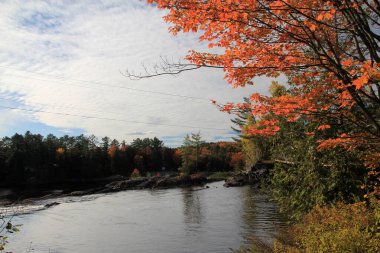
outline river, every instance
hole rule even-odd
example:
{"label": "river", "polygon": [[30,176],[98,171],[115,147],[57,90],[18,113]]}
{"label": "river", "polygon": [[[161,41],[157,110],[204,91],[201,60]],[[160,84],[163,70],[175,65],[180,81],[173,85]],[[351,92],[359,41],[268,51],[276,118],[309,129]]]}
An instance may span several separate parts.
{"label": "river", "polygon": [[[107,252],[150,253],[198,253],[202,252],[213,253],[229,252],[248,242],[251,235],[265,240],[270,241],[280,226],[284,224],[273,203],[268,201],[268,197],[258,191],[248,186],[235,188],[224,188],[220,182],[208,184],[209,189],[189,188],[181,188],[162,190],[145,190],[129,191],[107,194],[53,199],[61,204],[44,210],[13,216],[12,224],[22,224],[21,231],[10,235],[6,250],[16,253],[21,252],[80,252],[103,253]],[[40,203],[33,206],[24,206],[23,209],[28,210],[37,209],[45,203]]]}

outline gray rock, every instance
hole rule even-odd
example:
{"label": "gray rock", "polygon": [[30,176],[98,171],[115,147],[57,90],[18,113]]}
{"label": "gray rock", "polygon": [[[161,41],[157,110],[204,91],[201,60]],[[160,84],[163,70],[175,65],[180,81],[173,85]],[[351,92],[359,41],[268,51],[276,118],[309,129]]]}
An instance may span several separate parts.
{"label": "gray rock", "polygon": [[233,187],[247,185],[247,184],[254,185],[259,185],[262,179],[268,176],[269,170],[267,169],[258,169],[260,170],[255,170],[241,173],[231,177],[227,178],[224,185],[226,187]]}
{"label": "gray rock", "polygon": [[242,186],[248,183],[249,180],[247,175],[243,174],[239,174],[234,176],[233,176],[226,179],[224,186],[227,187],[231,187]]}
{"label": "gray rock", "polygon": [[86,192],[88,191],[74,191],[70,193],[69,192],[69,196],[82,196],[88,193]]}
{"label": "gray rock", "polygon": [[57,202],[51,202],[53,203],[49,203],[45,205],[45,208],[47,208],[61,204]]}
{"label": "gray rock", "polygon": [[131,189],[138,186],[139,185],[148,180],[147,178],[140,178],[136,179],[133,179],[121,181],[117,181],[107,184],[105,187],[113,191],[119,191],[124,190]]}

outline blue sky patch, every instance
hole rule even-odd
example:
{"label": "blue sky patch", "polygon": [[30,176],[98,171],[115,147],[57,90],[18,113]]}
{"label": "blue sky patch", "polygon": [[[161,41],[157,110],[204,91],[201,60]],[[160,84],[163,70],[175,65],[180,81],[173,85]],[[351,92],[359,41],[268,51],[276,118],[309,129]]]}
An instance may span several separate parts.
{"label": "blue sky patch", "polygon": [[59,27],[61,27],[62,23],[62,17],[59,16],[55,14],[51,14],[42,12],[31,12],[26,16],[22,18],[21,19],[20,23],[22,27],[24,27],[28,29],[35,30],[40,33],[55,32],[57,32]]}
{"label": "blue sky patch", "polygon": [[38,122],[35,122],[27,121],[22,124],[18,124],[15,128],[9,130],[2,133],[2,137],[6,136],[10,137],[16,133],[20,134],[24,134],[28,131],[29,131],[34,134],[40,134],[45,137],[49,134],[53,134],[57,137],[61,137],[67,134],[68,135],[73,136],[77,136],[81,134],[85,134],[85,131],[83,129],[75,128],[70,128],[69,130],[52,127],[42,123]]}

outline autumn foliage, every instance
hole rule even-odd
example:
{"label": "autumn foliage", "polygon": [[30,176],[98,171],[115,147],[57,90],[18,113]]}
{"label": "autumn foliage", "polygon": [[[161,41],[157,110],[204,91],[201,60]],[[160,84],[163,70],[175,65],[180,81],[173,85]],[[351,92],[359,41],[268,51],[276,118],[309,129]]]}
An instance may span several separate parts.
{"label": "autumn foliage", "polygon": [[340,203],[336,206],[330,207],[327,206],[323,207],[317,206],[309,213],[304,217],[302,223],[289,227],[287,233],[282,238],[278,238],[274,244],[274,252],[332,252],[336,253],[345,252],[378,252],[380,248],[379,219],[380,211],[380,205],[373,202],[371,207],[363,203],[359,203],[348,205]]}
{"label": "autumn foliage", "polygon": [[65,153],[65,149],[61,147],[59,147],[58,149],[57,147],[56,154],[59,155],[63,155]]}
{"label": "autumn foliage", "polygon": [[[226,80],[235,87],[255,84],[253,78],[260,76],[274,77],[285,76],[294,87],[291,93],[273,97],[257,94],[251,94],[249,103],[235,104],[229,103],[224,106],[223,111],[230,111],[236,108],[249,108],[254,116],[262,119],[259,124],[253,125],[246,129],[247,133],[253,135],[275,135],[280,129],[278,117],[284,118],[289,122],[295,121],[302,116],[306,122],[312,122],[318,125],[310,134],[327,131],[333,126],[338,130],[331,136],[318,140],[319,149],[342,147],[347,150],[359,150],[366,166],[370,171],[375,182],[373,190],[378,191],[380,159],[380,1],[364,0],[310,0],[306,1],[288,0],[148,0],[149,3],[155,3],[158,8],[170,10],[164,20],[172,25],[169,31],[175,35],[179,32],[198,32],[200,40],[209,42],[210,52],[202,52],[190,51],[186,59],[194,66],[201,67],[223,68]],[[219,47],[223,50],[213,51],[212,47]]]}

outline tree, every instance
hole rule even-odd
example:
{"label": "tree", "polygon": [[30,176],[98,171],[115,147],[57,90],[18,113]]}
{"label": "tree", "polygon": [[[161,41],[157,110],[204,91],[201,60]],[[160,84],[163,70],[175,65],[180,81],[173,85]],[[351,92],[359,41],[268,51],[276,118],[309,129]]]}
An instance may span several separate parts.
{"label": "tree", "polygon": [[193,132],[191,135],[191,141],[192,145],[194,145],[196,150],[195,151],[196,160],[195,171],[198,171],[198,164],[200,149],[200,145],[204,143],[204,141],[202,141],[202,138],[199,131],[198,133],[194,134]]}
{"label": "tree", "polygon": [[302,118],[294,122],[288,122],[285,120],[281,120],[281,129],[275,136],[268,137],[271,143],[270,154],[271,160],[276,161],[274,168],[270,172],[269,183],[269,187],[272,197],[278,205],[280,210],[288,214],[291,218],[299,219],[317,205],[323,205],[340,202],[351,203],[362,201],[365,193],[361,187],[365,184],[366,172],[358,156],[358,152],[353,151],[347,152],[341,148],[337,148],[326,150],[318,150],[316,141],[318,136],[309,134],[310,129],[314,127],[310,125],[305,125]]}
{"label": "tree", "polygon": [[200,132],[196,133],[191,133],[191,136],[187,134],[184,139],[184,140],[183,144],[181,148],[182,162],[182,169],[185,174],[190,174],[191,172],[198,171],[198,165],[200,153],[200,151],[201,145],[205,142],[202,139]]}
{"label": "tree", "polygon": [[[269,159],[270,142],[268,137],[253,135],[248,134],[246,130],[254,125],[259,122],[252,114],[250,107],[251,103],[249,98],[244,98],[244,101],[248,106],[237,108],[235,108],[233,113],[238,116],[230,121],[239,127],[238,128],[232,127],[235,132],[239,133],[239,139],[235,138],[235,140],[241,142],[242,149],[244,156],[244,166],[246,170],[251,170],[254,165],[260,160]],[[274,82],[270,88],[271,93],[277,95],[278,91],[277,88],[282,91],[284,87],[279,85]],[[219,108],[223,108],[223,106],[218,104]]]}
{"label": "tree", "polygon": [[134,159],[138,162],[138,167],[143,175],[146,172],[155,172],[162,169],[164,165],[165,161],[164,156],[165,155],[163,142],[156,137],[152,138],[146,138],[142,139],[138,138],[133,140],[131,147],[137,150],[137,154]]}
{"label": "tree", "polygon": [[[303,115],[292,122],[288,122],[284,116],[268,113],[262,118],[248,120],[253,116],[248,114],[245,121],[240,122],[242,130],[256,127],[260,129],[262,120],[277,120],[280,130],[273,135],[268,136],[256,135],[252,136],[243,131],[241,140],[246,158],[246,164],[254,160],[264,158],[275,162],[275,166],[270,172],[267,182],[267,186],[271,193],[273,199],[277,202],[279,209],[295,219],[299,219],[316,205],[325,205],[342,201],[346,203],[350,203],[362,200],[365,193],[361,188],[365,183],[365,170],[358,156],[358,151],[346,151],[338,147],[327,150],[317,150],[317,140],[321,139],[321,134],[325,138],[333,136],[335,131],[342,130],[333,125],[327,131],[312,133],[319,125],[314,122],[308,122]],[[289,84],[287,89],[274,81],[270,87],[271,96],[275,98],[293,92],[294,85]],[[238,112],[245,114],[242,109],[233,109]]]}
{"label": "tree", "polygon": [[[236,87],[253,84],[252,78],[263,75],[270,77],[286,76],[296,87],[292,93],[270,98],[257,93],[250,96],[252,113],[256,116],[264,118],[268,113],[281,116],[291,123],[302,116],[307,121],[319,124],[314,132],[328,130],[333,125],[343,128],[328,138],[318,140],[320,150],[340,146],[347,150],[357,149],[374,180],[373,191],[379,190],[380,141],[380,2],[369,0],[312,0],[308,1],[282,0],[147,0],[159,8],[170,10],[163,20],[172,24],[170,30],[174,35],[180,32],[199,32],[200,40],[209,42],[209,47],[222,47],[221,53],[191,51],[187,57],[189,64],[165,64],[161,72],[152,73],[155,75],[167,73],[171,74],[203,67],[221,68],[226,72],[225,79]],[[246,131],[253,135],[273,135],[280,131],[280,120],[261,120],[259,125],[250,128]],[[223,110],[229,111],[233,108],[247,106],[247,104],[235,104],[227,103]]]}

